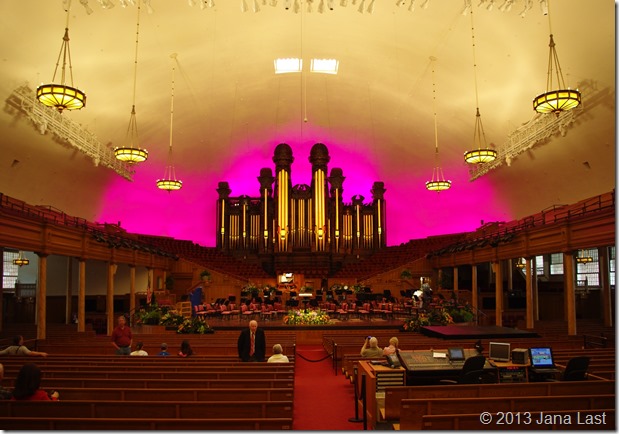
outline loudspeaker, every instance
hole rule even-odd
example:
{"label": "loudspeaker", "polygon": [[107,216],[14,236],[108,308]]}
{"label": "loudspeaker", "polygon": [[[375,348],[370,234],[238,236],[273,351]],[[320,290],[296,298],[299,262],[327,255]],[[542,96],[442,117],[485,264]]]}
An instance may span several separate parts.
{"label": "loudspeaker", "polygon": [[517,348],[516,348],[512,350],[511,355],[511,359],[513,364],[524,364],[522,365],[528,364],[529,360],[529,354],[527,349]]}

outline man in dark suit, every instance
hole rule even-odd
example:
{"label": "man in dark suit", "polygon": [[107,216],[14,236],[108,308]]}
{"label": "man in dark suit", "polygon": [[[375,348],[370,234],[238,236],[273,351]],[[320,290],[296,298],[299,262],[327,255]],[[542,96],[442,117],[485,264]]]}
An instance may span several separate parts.
{"label": "man in dark suit", "polygon": [[258,328],[258,322],[252,319],[249,323],[249,328],[242,331],[238,339],[237,345],[239,358],[244,362],[254,362],[252,361],[262,362],[265,360],[266,344],[265,334],[263,330]]}

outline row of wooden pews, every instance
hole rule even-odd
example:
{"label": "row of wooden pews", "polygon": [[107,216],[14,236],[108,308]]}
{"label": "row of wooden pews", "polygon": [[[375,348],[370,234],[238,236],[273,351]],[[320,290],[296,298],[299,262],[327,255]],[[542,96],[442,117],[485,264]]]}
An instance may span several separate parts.
{"label": "row of wooden pews", "polygon": [[59,356],[51,355],[45,358],[19,357],[1,357],[0,361],[5,367],[4,387],[12,387],[19,368],[26,362],[36,362],[43,371],[42,389],[59,391],[59,402],[17,401],[0,401],[0,425],[5,429],[196,429],[232,430],[251,429],[273,430],[292,429],[294,393],[294,361],[286,364],[260,363],[242,363],[235,357],[192,357],[184,359],[174,357],[72,356]]}
{"label": "row of wooden pews", "polygon": [[[173,355],[177,353],[183,340],[188,340],[197,356],[222,356],[229,357],[237,355],[237,341],[240,331],[230,330],[218,330],[212,334],[178,334],[174,332],[150,333],[133,333],[133,346],[139,342],[143,342],[145,350],[151,355],[156,355],[160,350],[161,343],[165,342],[168,346],[168,352]],[[109,336],[76,335],[69,339],[52,338],[33,342],[36,345],[26,344],[31,349],[58,355],[114,355],[114,349],[111,344]],[[288,356],[294,356],[296,349],[296,335],[282,330],[269,330],[266,334],[266,350],[267,354],[271,353],[273,345],[278,343],[282,345],[283,353]]]}

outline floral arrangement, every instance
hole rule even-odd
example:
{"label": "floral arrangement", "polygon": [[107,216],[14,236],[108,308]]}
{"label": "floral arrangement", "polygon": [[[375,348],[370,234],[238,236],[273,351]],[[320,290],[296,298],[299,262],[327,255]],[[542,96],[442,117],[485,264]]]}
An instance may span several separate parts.
{"label": "floral arrangement", "polygon": [[162,315],[160,320],[160,324],[169,327],[178,327],[186,319],[181,315],[173,311],[169,311]]}
{"label": "floral arrangement", "polygon": [[471,307],[468,303],[460,301],[455,297],[450,300],[434,299],[432,308],[428,308],[415,317],[409,319],[402,325],[402,329],[406,331],[419,331],[421,327],[431,325],[446,325],[455,323],[472,322],[475,316]]}
{"label": "floral arrangement", "polygon": [[418,332],[421,328],[421,327],[430,325],[430,321],[428,316],[424,313],[420,313],[420,314],[405,321],[402,326],[402,330],[405,331]]}
{"label": "floral arrangement", "polygon": [[354,293],[356,294],[365,292],[365,286],[358,284],[356,284],[351,287],[351,288],[353,292]]}
{"label": "floral arrangement", "polygon": [[248,282],[246,285],[241,288],[241,295],[247,295],[258,292],[258,287],[252,282]]}
{"label": "floral arrangement", "polygon": [[145,324],[148,325],[159,325],[162,315],[167,311],[168,307],[159,307],[156,303],[152,302],[148,307],[141,307],[134,315],[134,324],[139,325]]}
{"label": "floral arrangement", "polygon": [[304,310],[295,310],[289,311],[287,315],[283,319],[283,323],[289,325],[324,325],[330,323],[330,317],[326,313],[319,309],[313,310],[306,309]]}
{"label": "floral arrangement", "polygon": [[181,334],[185,334],[192,333],[197,334],[214,333],[214,331],[206,322],[202,316],[196,316],[191,318],[185,318],[182,323],[178,325],[177,333]]}
{"label": "floral arrangement", "polygon": [[206,322],[203,317],[198,317],[186,318],[165,306],[161,307],[157,306],[153,307],[149,310],[141,309],[136,315],[136,325],[146,324],[159,325],[176,328],[177,333],[194,333],[198,334],[213,333],[215,332]]}

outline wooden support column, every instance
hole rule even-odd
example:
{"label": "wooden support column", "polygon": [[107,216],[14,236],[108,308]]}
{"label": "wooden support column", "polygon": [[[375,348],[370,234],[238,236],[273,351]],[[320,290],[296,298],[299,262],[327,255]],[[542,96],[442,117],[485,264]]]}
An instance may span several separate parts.
{"label": "wooden support column", "polygon": [[513,293],[513,277],[514,279],[513,272],[513,268],[514,266],[513,261],[511,258],[506,261],[507,265],[507,289],[509,293]]}
{"label": "wooden support column", "polygon": [[115,326],[114,319],[114,277],[116,270],[117,265],[110,261],[108,264],[107,288],[106,297],[106,306],[107,328],[107,335],[111,336]]}
{"label": "wooden support column", "polygon": [[65,324],[72,324],[72,297],[73,287],[72,270],[72,266],[73,262],[71,257],[67,257],[67,279],[65,311]]}
{"label": "wooden support column", "polygon": [[572,252],[563,252],[564,272],[564,289],[565,311],[565,317],[568,327],[568,335],[576,335],[576,317],[575,294],[575,273],[574,258]]}
{"label": "wooden support column", "polygon": [[533,261],[529,258],[525,258],[525,274],[526,288],[525,292],[526,308],[526,329],[534,329],[534,303],[532,278],[534,270],[532,266]]}
{"label": "wooden support column", "polygon": [[458,272],[458,268],[456,265],[453,269],[453,291],[456,296],[458,295],[459,286],[458,283],[459,277]]}
{"label": "wooden support column", "polygon": [[502,265],[500,260],[492,263],[495,273],[495,325],[502,326],[503,300],[503,280]]}
{"label": "wooden support column", "polygon": [[[130,303],[129,308],[130,316],[132,319],[135,312],[135,286],[136,272],[136,268],[134,265],[130,265]],[[149,277],[149,283],[150,281],[150,275]],[[131,321],[129,321],[129,324],[131,324]]]}
{"label": "wooden support column", "polygon": [[609,251],[608,247],[600,247],[598,251],[601,291],[601,312],[603,321],[605,326],[609,327],[613,327],[612,310],[612,300],[610,287],[609,270]]}
{"label": "wooden support column", "polygon": [[471,272],[472,274],[472,282],[471,295],[472,297],[471,302],[473,309],[476,314],[477,324],[479,324],[479,319],[478,315],[479,311],[478,282],[478,269],[476,264],[473,263]]}
{"label": "wooden support column", "polygon": [[38,289],[38,293],[36,299],[37,325],[37,339],[46,339],[46,306],[47,284],[47,254],[37,253],[39,259],[38,282],[39,282]]}
{"label": "wooden support column", "polygon": [[78,294],[78,323],[77,332],[85,332],[85,299],[86,277],[86,263],[84,259],[80,257],[79,262],[79,278],[78,287],[79,285]]}
{"label": "wooden support column", "polygon": [[537,266],[536,257],[532,257],[531,261],[532,273],[532,280],[531,284],[532,288],[533,304],[533,317],[534,321],[539,321],[539,300],[538,285],[537,270]]}

